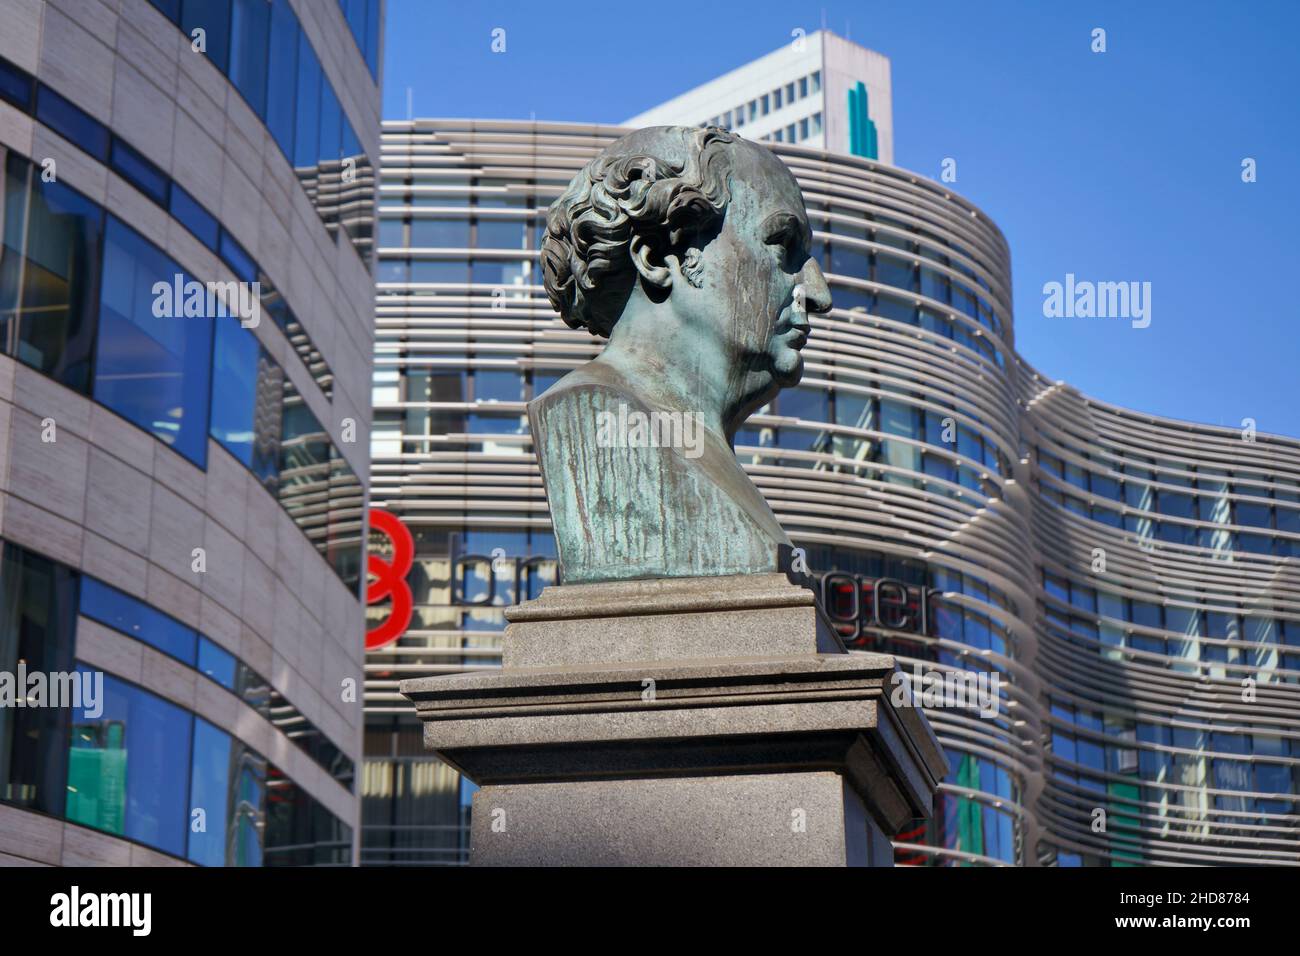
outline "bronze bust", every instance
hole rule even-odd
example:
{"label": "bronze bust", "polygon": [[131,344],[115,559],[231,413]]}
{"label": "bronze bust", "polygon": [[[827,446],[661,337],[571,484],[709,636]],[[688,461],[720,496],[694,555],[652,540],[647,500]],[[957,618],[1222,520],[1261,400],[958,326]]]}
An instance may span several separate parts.
{"label": "bronze bust", "polygon": [[811,253],[811,232],[799,186],[786,166],[767,149],[719,128],[655,127],[632,132],[609,146],[583,168],[551,207],[541,256],[547,297],[569,326],[609,338],[601,355],[567,375],[528,406],[532,433],[553,519],[562,577],[566,583],[780,571],[791,542],[734,455],[734,436],[749,415],[803,375],[801,349],[810,335],[809,315],[830,309],[830,291]]}

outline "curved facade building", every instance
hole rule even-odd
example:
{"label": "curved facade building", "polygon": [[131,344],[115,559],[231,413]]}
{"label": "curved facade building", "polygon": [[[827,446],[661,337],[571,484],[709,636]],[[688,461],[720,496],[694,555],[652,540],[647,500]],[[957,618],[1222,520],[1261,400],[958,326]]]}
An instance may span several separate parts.
{"label": "curved facade building", "polygon": [[[1021,367],[1022,431],[1033,456],[1034,540],[1041,570],[1037,659],[1048,766],[1038,816],[1050,838],[1039,848],[1045,859],[1084,865],[1299,863],[1300,859],[1300,735],[1300,441],[1154,418],[1091,400]],[[1105,812],[1106,829],[1096,828],[1099,808]]]}
{"label": "curved facade building", "polygon": [[[800,181],[835,308],[813,320],[803,382],[752,417],[735,441],[738,456],[821,581],[825,603],[851,647],[895,653],[904,671],[954,687],[960,674],[981,676],[997,702],[921,696],[952,766],[932,818],[896,839],[896,859],[914,865],[1017,865],[1300,860],[1296,818],[1296,663],[1282,648],[1300,632],[1291,548],[1300,544],[1279,483],[1300,471],[1300,443],[1260,436],[1243,451],[1226,432],[1146,419],[1088,401],[1066,387],[1044,381],[1015,354],[1008,245],[984,212],[933,182],[871,160],[770,143]],[[498,665],[502,606],[534,596],[557,575],[546,503],[528,439],[525,404],[601,347],[590,335],[565,328],[545,302],[537,258],[547,205],[619,128],[526,122],[433,120],[384,123],[378,241],[372,502],[400,516],[416,538],[415,619],[398,643],[367,655],[363,863],[462,862],[467,785],[421,753],[419,727],[395,689],[399,678]],[[1247,673],[1257,681],[1257,703],[1229,706]],[[1220,488],[1206,528],[1197,481]],[[1171,610],[1177,601],[1200,609],[1199,625]],[[1239,528],[1243,517],[1277,522],[1267,530]],[[1271,595],[1278,600],[1266,627],[1257,614]],[[1095,545],[1106,550],[1105,572],[1093,572]],[[1225,457],[1214,480],[1203,477],[1219,454]]]}
{"label": "curved facade building", "polygon": [[382,11],[377,0],[333,4],[283,0],[123,0],[0,2],[0,663],[0,863],[94,864],[347,865],[355,860],[362,712],[347,688],[360,682],[364,610],[360,600],[368,462],[372,284],[369,222],[379,141],[378,37]]}

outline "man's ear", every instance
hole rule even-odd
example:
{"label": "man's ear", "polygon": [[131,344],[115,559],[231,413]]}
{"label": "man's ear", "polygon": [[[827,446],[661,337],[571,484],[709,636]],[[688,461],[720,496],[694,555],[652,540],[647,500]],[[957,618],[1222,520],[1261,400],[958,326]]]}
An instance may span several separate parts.
{"label": "man's ear", "polygon": [[666,262],[657,262],[654,251],[642,236],[635,235],[630,239],[629,250],[632,262],[642,279],[653,287],[666,291],[672,287],[672,273]]}

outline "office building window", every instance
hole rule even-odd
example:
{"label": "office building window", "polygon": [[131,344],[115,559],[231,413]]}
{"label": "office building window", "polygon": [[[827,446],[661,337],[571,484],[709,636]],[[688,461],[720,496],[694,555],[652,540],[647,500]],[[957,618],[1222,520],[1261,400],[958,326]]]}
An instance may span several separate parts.
{"label": "office building window", "polygon": [[[331,234],[336,236],[340,225],[363,261],[370,258],[369,210],[374,205],[365,188],[372,168],[307,37],[288,0],[150,0],[159,11],[184,32],[187,45],[201,29],[207,58],[223,73],[267,127],[288,161],[294,166],[304,190]],[[35,95],[38,118],[85,151],[104,162],[109,144],[109,132],[104,126],[53,91],[41,86]],[[346,17],[373,77],[377,72],[379,0],[344,0]],[[31,77],[0,70],[0,96],[27,110]],[[361,187],[351,190],[331,174],[342,156],[353,156]],[[339,209],[354,205],[360,208],[340,224]]]}
{"label": "office building window", "polygon": [[323,74],[316,54],[305,34],[300,32],[299,41],[295,136],[292,164],[301,174],[314,168],[318,161],[321,89],[323,82]]}
{"label": "office building window", "polygon": [[448,249],[469,248],[471,244],[470,237],[470,223],[468,219],[440,219],[416,218],[411,221],[411,247],[416,248],[431,248]]}
{"label": "office building window", "polygon": [[265,792],[266,761],[236,738],[196,716],[194,720],[193,759],[191,769],[189,802],[192,808],[203,808],[206,828],[190,832],[187,857],[192,861],[207,866],[261,866],[262,850],[258,831]]}
{"label": "office building window", "polygon": [[811,92],[815,94],[821,90],[821,76],[820,71],[815,71],[811,76]]}
{"label": "office building window", "polygon": [[[135,840],[177,856],[185,856],[188,809],[186,803],[189,775],[182,771],[189,766],[193,717],[189,712],[144,690],[112,676],[104,675],[102,699],[97,702],[100,713],[92,713],[85,706],[73,709],[68,762],[66,816],[71,821]],[[85,665],[78,665],[78,675],[92,673]]]}
{"label": "office building window", "polygon": [[380,0],[339,0],[340,6],[357,46],[365,61],[373,78],[377,79],[378,57]]}
{"label": "office building window", "polygon": [[167,208],[170,179],[165,173],[118,137],[113,137],[111,148],[110,163],[113,169],[160,206]]}
{"label": "office building window", "polygon": [[218,250],[221,230],[218,221],[187,192],[174,182],[171,187],[170,212],[179,221],[198,239],[214,253]]}
{"label": "office building window", "polygon": [[[103,228],[103,212],[97,205],[60,183],[43,181],[32,164],[11,151],[6,160],[5,191],[5,247],[0,272],[0,321],[6,350],[21,361],[78,392],[86,393],[90,384],[90,359],[94,342],[97,277],[96,261]],[[24,221],[23,205],[30,189],[30,208]]]}
{"label": "office building window", "polygon": [[108,129],[101,123],[44,84],[40,84],[37,93],[36,118],[69,141],[101,162],[105,162],[108,157],[110,135]]}
{"label": "office building window", "polygon": [[798,82],[799,92],[799,96],[801,99],[807,96],[809,91],[808,86],[808,77],[801,77]]}
{"label": "office building window", "polygon": [[795,98],[795,84],[792,82],[786,85],[786,99],[787,103],[793,102]]}
{"label": "office building window", "polygon": [[297,106],[296,92],[300,43],[300,26],[287,0],[273,0],[271,9],[268,48],[268,72],[266,84],[266,124],[284,155],[291,158],[295,155],[295,125]]}
{"label": "office building window", "polygon": [[381,219],[379,225],[379,247],[384,248],[400,248],[406,245],[405,231],[405,221],[398,219]]}
{"label": "office building window", "polygon": [[206,444],[208,429],[208,395],[211,366],[212,322],[210,315],[174,315],[176,305],[169,292],[164,300],[153,291],[156,283],[168,289],[189,280],[177,264],[133,230],[110,215],[105,234],[99,331],[94,380],[94,398],[155,436],[200,467],[206,467]]}
{"label": "office building window", "polygon": [[230,32],[231,10],[231,0],[183,0],[180,12],[180,27],[190,38],[195,35],[194,30],[204,31],[206,55],[224,75],[229,71],[231,37]]}
{"label": "office building window", "polygon": [[345,865],[350,858],[352,837],[350,828],[331,814],[318,802],[273,766],[268,766],[266,785],[267,792],[264,849],[264,866]]}
{"label": "office building window", "polygon": [[234,316],[216,318],[213,365],[211,436],[259,478],[265,486],[273,490],[278,472],[278,450],[283,372],[260,345],[255,335],[243,327]]}
{"label": "office building window", "polygon": [[0,57],[0,98],[12,104],[24,112],[30,112],[34,87],[34,81],[27,73]]}
{"label": "office building window", "polygon": [[768,93],[761,96],[761,111],[762,115],[768,115],[770,106],[770,99]]}
{"label": "office building window", "polygon": [[481,249],[522,250],[526,248],[527,236],[524,220],[478,219],[476,225],[477,229],[475,247]]}
{"label": "office building window", "polygon": [[237,688],[236,680],[240,665],[236,657],[207,638],[199,635],[196,669],[201,673],[221,686],[233,691]]}
{"label": "office building window", "polygon": [[817,135],[821,132],[822,124],[822,114],[818,112],[811,117],[811,135]]}
{"label": "office building window", "polygon": [[[78,575],[75,571],[11,543],[3,543],[0,558],[0,671],[14,676],[23,661],[29,673],[66,673],[73,670],[73,646],[75,637]],[[64,707],[21,707],[0,706],[0,801],[58,816],[65,802],[68,709]]]}
{"label": "office building window", "polygon": [[355,590],[360,578],[362,544],[361,540],[364,494],[354,472],[331,443],[325,430],[291,382],[287,378],[284,382],[284,399],[280,448],[278,497],[282,505],[346,585]]}
{"label": "office building window", "polygon": [[259,117],[266,118],[268,57],[270,31],[271,7],[267,0],[233,0],[231,8],[229,79]]}
{"label": "office building window", "polygon": [[197,632],[173,618],[130,596],[91,577],[85,577],[82,582],[79,608],[82,615],[150,645],[192,667],[196,661]]}
{"label": "office building window", "polygon": [[781,88],[778,88],[772,92],[773,102],[773,109],[781,109],[783,102],[783,93]]}

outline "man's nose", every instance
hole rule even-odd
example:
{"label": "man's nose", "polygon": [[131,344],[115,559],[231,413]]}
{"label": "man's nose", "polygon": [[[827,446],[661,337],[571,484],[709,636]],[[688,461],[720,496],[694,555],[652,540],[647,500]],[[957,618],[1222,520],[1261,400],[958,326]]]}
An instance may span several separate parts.
{"label": "man's nose", "polygon": [[829,311],[832,304],[830,290],[817,262],[810,256],[800,274],[800,283],[803,287],[806,313],[821,314]]}

